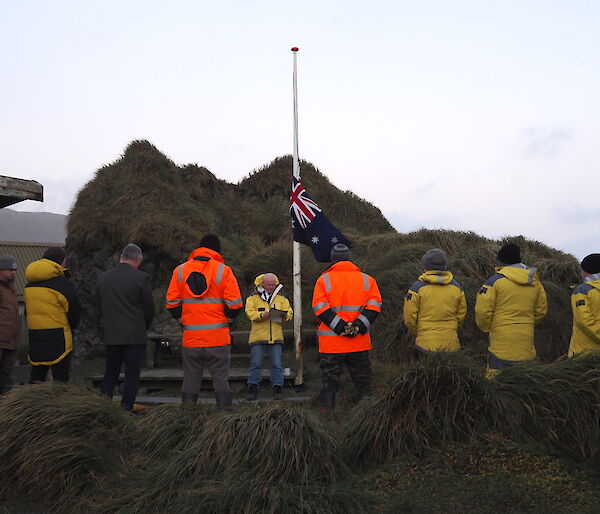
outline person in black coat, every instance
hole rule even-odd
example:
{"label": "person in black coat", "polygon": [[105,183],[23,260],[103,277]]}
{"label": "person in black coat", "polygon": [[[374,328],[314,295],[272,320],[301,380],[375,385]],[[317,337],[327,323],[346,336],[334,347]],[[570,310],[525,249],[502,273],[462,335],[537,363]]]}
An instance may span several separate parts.
{"label": "person in black coat", "polygon": [[144,361],[147,343],[147,331],[153,319],[155,310],[154,301],[147,274],[138,270],[142,257],[142,250],[136,244],[128,244],[122,251],[119,264],[114,268],[101,274],[98,279],[96,289],[96,299],[101,335],[106,347],[106,367],[101,389],[101,393],[112,399],[116,383],[123,363],[125,364],[125,376],[121,405],[124,409],[132,411],[139,384],[139,377]]}

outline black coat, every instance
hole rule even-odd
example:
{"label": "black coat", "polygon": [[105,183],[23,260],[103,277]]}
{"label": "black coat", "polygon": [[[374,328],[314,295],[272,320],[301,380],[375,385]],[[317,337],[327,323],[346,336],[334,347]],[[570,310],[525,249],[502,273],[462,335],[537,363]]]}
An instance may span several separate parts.
{"label": "black coat", "polygon": [[155,307],[148,275],[134,268],[126,263],[119,263],[116,267],[101,274],[97,281],[96,292],[96,305],[98,310],[100,325],[103,330],[103,340],[106,345],[147,344],[147,336],[146,332],[151,323],[154,316]]}

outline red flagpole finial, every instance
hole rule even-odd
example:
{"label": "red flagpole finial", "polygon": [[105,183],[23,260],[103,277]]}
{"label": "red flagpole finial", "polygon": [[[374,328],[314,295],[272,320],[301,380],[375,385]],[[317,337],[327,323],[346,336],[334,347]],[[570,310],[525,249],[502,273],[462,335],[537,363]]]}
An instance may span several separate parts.
{"label": "red flagpole finial", "polygon": [[297,47],[293,47],[292,46],[291,51],[296,52],[300,49]]}

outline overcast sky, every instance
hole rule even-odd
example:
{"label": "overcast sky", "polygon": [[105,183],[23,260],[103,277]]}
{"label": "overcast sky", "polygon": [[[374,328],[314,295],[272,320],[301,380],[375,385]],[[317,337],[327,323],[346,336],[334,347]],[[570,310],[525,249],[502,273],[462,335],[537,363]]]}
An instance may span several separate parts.
{"label": "overcast sky", "polygon": [[0,174],[36,180],[45,185],[45,203],[23,202],[16,209],[67,213],[78,191],[99,167],[117,159],[131,139],[147,139],[178,164],[197,163],[232,183],[292,149],[292,46],[298,46],[300,156],[316,165],[339,188],[351,191],[377,205],[400,232],[422,227],[471,230],[489,237],[521,234],[581,257],[600,250],[600,178],[600,2],[579,0],[499,1],[262,1],[131,1],[0,0]]}

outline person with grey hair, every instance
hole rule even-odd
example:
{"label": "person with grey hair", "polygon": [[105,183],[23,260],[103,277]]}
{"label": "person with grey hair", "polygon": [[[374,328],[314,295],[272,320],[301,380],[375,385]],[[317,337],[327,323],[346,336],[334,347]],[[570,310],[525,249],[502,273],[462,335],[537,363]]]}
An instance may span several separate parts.
{"label": "person with grey hair", "polygon": [[12,256],[4,255],[0,257],[0,394],[4,394],[12,389],[12,380],[11,376],[17,357],[17,352],[19,344],[19,336],[20,330],[17,298],[14,283],[17,267],[16,261]]}
{"label": "person with grey hair", "polygon": [[463,288],[453,277],[452,273],[447,270],[447,261],[446,254],[440,248],[434,248],[425,253],[421,260],[421,266],[424,271],[408,290],[404,300],[403,317],[404,323],[411,333],[416,336],[415,345],[417,358],[424,354],[444,351],[449,352],[458,351],[460,347],[457,329],[464,321],[467,310],[467,306]]}
{"label": "person with grey hair", "polygon": [[114,268],[101,274],[98,279],[96,289],[96,304],[100,331],[106,350],[106,367],[101,389],[101,393],[112,399],[121,368],[124,363],[125,373],[121,406],[126,410],[133,411],[139,385],[139,378],[144,361],[147,343],[147,331],[154,317],[155,307],[148,275],[138,269],[143,257],[139,246],[129,243],[121,252],[120,263]]}

